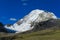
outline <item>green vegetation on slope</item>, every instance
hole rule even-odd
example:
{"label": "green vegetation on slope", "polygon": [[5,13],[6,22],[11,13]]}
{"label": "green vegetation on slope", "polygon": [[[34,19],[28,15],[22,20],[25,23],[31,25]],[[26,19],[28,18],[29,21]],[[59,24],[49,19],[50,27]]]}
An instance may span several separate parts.
{"label": "green vegetation on slope", "polygon": [[60,30],[55,30],[57,31],[51,30],[42,30],[44,31],[40,31],[27,34],[24,34],[16,36],[15,40],[60,40]]}
{"label": "green vegetation on slope", "polygon": [[45,30],[34,32],[26,34],[18,34],[14,36],[2,37],[2,39],[0,40],[60,40],[60,30],[52,30],[46,29],[48,30]]}

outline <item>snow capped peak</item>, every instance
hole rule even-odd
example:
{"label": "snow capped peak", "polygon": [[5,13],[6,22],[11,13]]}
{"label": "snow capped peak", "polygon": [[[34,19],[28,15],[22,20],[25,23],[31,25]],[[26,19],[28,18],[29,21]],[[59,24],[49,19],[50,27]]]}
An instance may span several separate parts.
{"label": "snow capped peak", "polygon": [[53,15],[53,18],[57,19],[56,15],[54,13],[50,13]]}
{"label": "snow capped peak", "polygon": [[39,22],[46,21],[50,19],[57,19],[57,18],[54,14],[54,13],[49,12],[45,12],[44,10],[35,9],[37,10],[33,10],[27,15],[23,18],[21,19],[10,27],[6,26],[4,27],[7,29],[11,30],[12,31],[13,30],[17,32],[15,33],[24,32],[30,30],[32,30],[34,28],[34,24],[35,22]]}
{"label": "snow capped peak", "polygon": [[39,14],[45,11],[37,9],[36,9],[34,11],[33,9],[31,13],[35,13]]}

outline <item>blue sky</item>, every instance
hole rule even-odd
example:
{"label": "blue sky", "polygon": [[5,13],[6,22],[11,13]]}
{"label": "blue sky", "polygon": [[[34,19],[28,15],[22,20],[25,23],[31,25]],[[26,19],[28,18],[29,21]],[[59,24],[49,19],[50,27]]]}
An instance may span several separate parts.
{"label": "blue sky", "polygon": [[39,9],[48,11],[53,12],[54,12],[57,17],[60,17],[60,0],[0,0],[0,22],[2,22],[4,24],[13,24],[14,23],[21,18],[22,18],[31,11],[35,9]]}

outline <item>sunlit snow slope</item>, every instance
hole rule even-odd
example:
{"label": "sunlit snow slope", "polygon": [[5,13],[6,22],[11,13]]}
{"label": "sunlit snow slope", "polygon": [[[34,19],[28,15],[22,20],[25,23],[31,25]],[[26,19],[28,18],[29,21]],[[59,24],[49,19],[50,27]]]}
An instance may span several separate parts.
{"label": "sunlit snow slope", "polygon": [[[57,18],[54,14],[50,12],[46,12],[43,10],[36,9],[36,10],[31,11],[30,13],[23,18],[19,20],[19,21],[14,24],[10,26],[7,26],[6,24],[5,28],[8,29],[7,31],[10,32],[8,30],[12,31],[14,30],[16,34],[17,33],[24,32],[30,30],[32,30],[34,28],[34,24],[32,23],[45,21],[51,19],[57,19]],[[33,25],[32,26],[32,24],[33,24]]]}

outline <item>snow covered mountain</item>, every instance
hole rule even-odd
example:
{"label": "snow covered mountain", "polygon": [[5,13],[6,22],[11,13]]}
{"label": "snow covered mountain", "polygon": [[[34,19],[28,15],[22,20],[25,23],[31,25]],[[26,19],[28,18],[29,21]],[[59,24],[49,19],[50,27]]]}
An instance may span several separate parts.
{"label": "snow covered mountain", "polygon": [[27,15],[23,18],[19,20],[19,21],[14,24],[9,26],[7,25],[5,25],[5,29],[6,28],[8,32],[13,32],[17,33],[24,32],[30,30],[32,30],[34,27],[34,23],[39,22],[46,21],[50,19],[57,19],[57,17],[53,14],[55,13],[50,12],[46,12],[43,10],[35,9],[37,10],[34,10]]}

